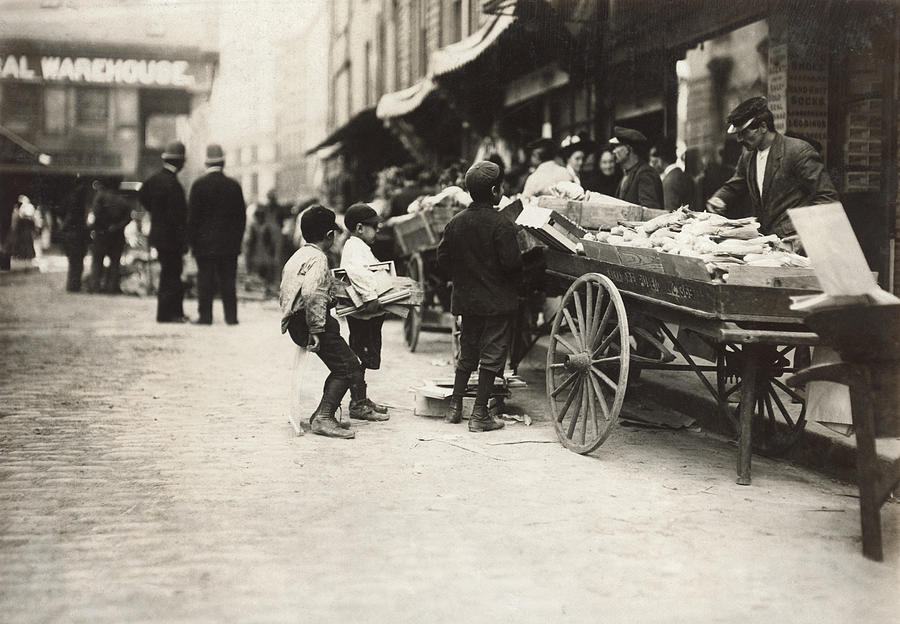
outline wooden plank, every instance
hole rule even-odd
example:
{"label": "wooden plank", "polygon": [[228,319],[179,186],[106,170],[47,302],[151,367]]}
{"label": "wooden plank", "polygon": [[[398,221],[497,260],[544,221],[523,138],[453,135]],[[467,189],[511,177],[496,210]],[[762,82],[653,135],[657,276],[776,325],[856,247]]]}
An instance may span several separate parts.
{"label": "wooden plank", "polygon": [[659,255],[665,273],[677,277],[705,282],[709,282],[713,279],[706,268],[705,264],[701,259],[692,257],[660,252]]}
{"label": "wooden plank", "polygon": [[582,239],[585,255],[593,259],[608,262],[615,264],[619,264],[620,262],[616,246],[607,243]]}
{"label": "wooden plank", "polygon": [[791,288],[820,291],[820,286],[814,270],[810,268],[768,267],[741,265],[735,265],[729,269],[727,283],[731,285],[738,285]]}
{"label": "wooden plank", "polygon": [[592,202],[575,202],[581,204],[580,213],[580,226],[595,229],[609,229],[617,225],[619,221],[641,220],[641,207],[629,204],[619,205],[590,201]]}
{"label": "wooden plank", "polygon": [[660,260],[658,252],[652,249],[635,248],[623,246],[619,246],[616,251],[622,264],[626,266],[638,268],[645,270],[663,273],[663,266]]}

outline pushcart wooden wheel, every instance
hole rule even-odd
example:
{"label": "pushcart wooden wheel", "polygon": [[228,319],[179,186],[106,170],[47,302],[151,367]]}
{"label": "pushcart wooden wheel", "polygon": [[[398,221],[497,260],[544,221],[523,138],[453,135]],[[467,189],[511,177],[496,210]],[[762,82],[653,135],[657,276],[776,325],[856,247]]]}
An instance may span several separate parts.
{"label": "pushcart wooden wheel", "polygon": [[[741,375],[744,364],[744,351],[736,345],[726,344],[721,346],[717,360],[717,383],[721,407],[735,431],[739,431],[739,410],[749,394],[752,402],[752,449],[761,455],[778,456],[788,451],[801,437],[805,429],[806,402],[803,396],[779,379],[789,372],[788,353],[795,348],[791,346],[771,347],[761,361],[753,393],[746,393]],[[799,409],[790,407],[791,403],[799,404]]]}
{"label": "pushcart wooden wheel", "polygon": [[[414,352],[417,346],[422,324],[422,316],[424,309],[428,302],[427,292],[421,308],[417,307],[411,307],[407,316],[404,320],[404,340],[410,352]],[[408,260],[406,265],[408,277],[419,283],[423,293],[425,293],[424,264],[422,257],[419,253],[414,253]]]}
{"label": "pushcart wooden wheel", "polygon": [[552,325],[547,357],[546,382],[550,413],[559,439],[566,448],[581,454],[588,453],[599,447],[609,435],[621,409],[627,386],[630,352],[628,323],[624,303],[615,285],[607,277],[594,273],[588,273],[578,278],[566,291]]}

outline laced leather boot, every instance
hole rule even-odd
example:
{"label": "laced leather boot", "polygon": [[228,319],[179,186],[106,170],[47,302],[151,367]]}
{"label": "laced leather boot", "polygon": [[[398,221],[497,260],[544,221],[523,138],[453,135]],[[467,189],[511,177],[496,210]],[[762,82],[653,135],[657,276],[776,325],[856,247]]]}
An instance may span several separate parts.
{"label": "laced leather boot", "polygon": [[454,395],[450,399],[450,408],[445,417],[445,422],[452,424],[457,424],[461,423],[462,417],[462,411],[463,397]]}
{"label": "laced leather boot", "polygon": [[349,410],[350,419],[373,421],[387,421],[390,417],[386,414],[387,408],[382,412],[377,411],[374,404],[367,397],[367,385],[361,375],[355,375],[350,384],[350,390],[351,398]]}
{"label": "laced leather boot", "polygon": [[312,433],[328,437],[344,439],[351,439],[355,437],[355,432],[349,429],[349,422],[346,426],[335,419],[335,413],[348,387],[348,382],[344,379],[335,379],[329,378],[326,382],[322,399],[317,409],[310,418],[310,428]]}
{"label": "laced leather boot", "polygon": [[488,412],[487,405],[481,405],[475,404],[468,423],[468,428],[470,432],[485,432],[501,429],[506,425],[501,421],[495,420]]}

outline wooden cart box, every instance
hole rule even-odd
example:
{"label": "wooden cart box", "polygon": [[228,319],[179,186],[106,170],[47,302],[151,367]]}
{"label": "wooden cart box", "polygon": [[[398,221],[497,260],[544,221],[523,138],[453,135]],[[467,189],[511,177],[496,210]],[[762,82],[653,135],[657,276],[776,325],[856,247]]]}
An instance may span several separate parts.
{"label": "wooden cart box", "polygon": [[790,310],[791,296],[810,293],[805,289],[738,285],[688,279],[655,271],[601,261],[585,257],[553,253],[548,253],[546,259],[548,272],[561,276],[573,277],[594,271],[610,278],[622,292],[637,298],[687,310],[702,317],[739,321],[782,321],[795,318],[799,322],[804,313]]}
{"label": "wooden cart box", "polygon": [[433,231],[423,212],[419,212],[394,219],[393,225],[396,241],[405,255],[409,255],[419,250],[435,246],[440,241]]}
{"label": "wooden cart box", "polygon": [[584,228],[593,229],[609,229],[622,221],[640,221],[645,220],[642,207],[610,197],[601,201],[586,201],[570,200],[554,197],[543,196],[538,198],[538,205],[555,211]]}

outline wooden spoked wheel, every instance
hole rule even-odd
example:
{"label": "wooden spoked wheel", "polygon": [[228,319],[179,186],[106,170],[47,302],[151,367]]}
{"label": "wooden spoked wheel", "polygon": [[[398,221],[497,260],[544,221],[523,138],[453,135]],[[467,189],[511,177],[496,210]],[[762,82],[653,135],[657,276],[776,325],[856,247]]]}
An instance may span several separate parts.
{"label": "wooden spoked wheel", "polygon": [[577,279],[566,292],[553,322],[547,358],[546,382],[550,413],[559,439],[566,448],[581,454],[588,453],[599,447],[609,435],[621,409],[626,390],[629,367],[629,328],[624,304],[616,286],[606,277],[593,272]]}
{"label": "wooden spoked wheel", "polygon": [[425,293],[425,299],[423,303],[423,308],[415,307],[410,307],[408,316],[404,319],[404,340],[410,352],[415,352],[417,346],[422,324],[422,315],[424,306],[428,304],[428,295],[425,291],[424,270],[424,263],[420,254],[414,253],[407,262],[407,276],[420,284],[423,293]]}
{"label": "wooden spoked wheel", "polygon": [[[787,346],[767,348],[760,360],[756,382],[752,390],[745,388],[741,374],[745,364],[744,352],[738,346],[727,344],[720,349],[717,361],[717,385],[722,408],[737,433],[739,429],[738,415],[745,401],[749,399],[752,403],[752,449],[760,454],[770,456],[778,456],[790,449],[801,437],[805,428],[806,403],[804,397],[779,379],[789,371],[788,354],[795,347]],[[794,408],[790,407],[793,402],[799,405]],[[733,408],[729,403],[738,403]]]}

